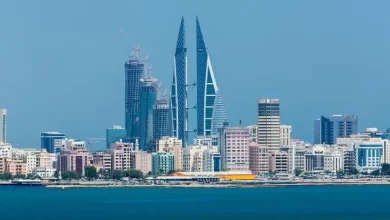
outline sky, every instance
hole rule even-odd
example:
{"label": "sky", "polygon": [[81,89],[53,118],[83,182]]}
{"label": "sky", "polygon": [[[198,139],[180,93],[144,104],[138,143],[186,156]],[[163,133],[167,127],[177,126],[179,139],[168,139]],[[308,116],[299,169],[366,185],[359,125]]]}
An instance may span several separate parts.
{"label": "sky", "polygon": [[[257,124],[256,105],[258,98],[281,98],[281,123],[293,125],[293,136],[313,142],[313,120],[321,115],[344,114],[355,114],[359,116],[359,131],[369,127],[376,127],[382,130],[390,127],[388,114],[390,107],[387,96],[390,78],[390,18],[390,1],[330,0],[326,1],[296,0],[262,1],[258,0],[222,1],[199,0],[195,1],[169,0],[141,1],[119,0],[114,1],[84,0],[54,1],[50,0],[30,1],[18,1],[6,0],[0,2],[0,108],[8,108],[8,142],[18,147],[40,147],[40,133],[46,131],[57,131],[66,133],[68,137],[80,139],[105,137],[105,129],[113,125],[124,125],[124,65],[136,44],[141,47],[140,60],[148,55],[153,68],[152,75],[163,82],[163,88],[169,88],[173,67],[173,60],[181,16],[186,23],[189,82],[196,79],[195,16],[198,16],[217,82],[222,94],[230,125],[237,125],[241,119],[244,125]],[[189,89],[190,104],[194,102],[196,90]],[[196,127],[193,120],[192,127]]]}

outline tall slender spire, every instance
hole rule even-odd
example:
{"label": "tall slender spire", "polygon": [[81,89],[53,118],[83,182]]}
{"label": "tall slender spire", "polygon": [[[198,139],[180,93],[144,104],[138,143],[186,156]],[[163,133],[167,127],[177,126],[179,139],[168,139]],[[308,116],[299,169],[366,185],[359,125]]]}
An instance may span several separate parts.
{"label": "tall slender spire", "polygon": [[176,51],[177,53],[179,49],[179,53],[181,49],[186,49],[186,39],[185,28],[184,17],[182,17],[181,21],[180,26],[177,42]]}
{"label": "tall slender spire", "polygon": [[[196,31],[197,53],[197,134],[200,136],[206,136],[215,135],[215,133],[222,124],[226,119],[225,112],[223,108],[222,99],[220,95],[218,94],[218,102],[216,106],[216,100],[217,94],[219,91],[216,81],[210,58],[206,48],[202,32],[200,26],[199,21],[197,16],[196,18]],[[218,107],[217,111],[213,108]]]}
{"label": "tall slender spire", "polygon": [[202,49],[206,50],[206,48],[203,37],[199,22],[197,15],[196,18],[196,37],[197,49]]}
{"label": "tall slender spire", "polygon": [[187,49],[186,46],[186,42],[185,27],[184,18],[182,17],[178,36],[176,49],[174,59],[174,64],[173,77],[171,91],[171,108],[173,136],[174,136],[180,139],[186,144],[187,118],[187,87],[186,89],[187,81],[187,57],[186,53]]}

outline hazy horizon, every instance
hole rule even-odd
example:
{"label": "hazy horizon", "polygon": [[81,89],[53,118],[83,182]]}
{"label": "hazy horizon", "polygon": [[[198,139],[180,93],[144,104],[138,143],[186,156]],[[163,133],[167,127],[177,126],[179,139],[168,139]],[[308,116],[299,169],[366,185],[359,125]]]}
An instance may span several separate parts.
{"label": "hazy horizon", "polygon": [[[38,3],[31,1],[6,1],[1,3],[0,12],[0,72],[0,108],[8,109],[8,142],[19,147],[40,147],[40,132],[55,131],[66,133],[70,137],[80,139],[105,137],[105,129],[115,124],[124,125],[124,65],[135,45],[141,46],[140,61],[147,55],[153,67],[152,75],[163,82],[163,88],[169,89],[173,70],[173,59],[181,17],[184,16],[186,27],[189,83],[196,79],[195,17],[198,16],[217,82],[221,92],[230,124],[237,125],[240,119],[246,125],[257,124],[256,103],[258,98],[281,98],[281,123],[293,126],[293,135],[307,141],[313,141],[313,123],[320,115],[345,114],[356,114],[359,118],[359,130],[363,131],[367,127],[376,127],[382,131],[390,126],[386,121],[386,114],[390,109],[385,97],[390,77],[390,39],[390,15],[387,11],[390,2],[382,0],[373,2],[356,0],[336,1],[268,1],[246,0],[238,2],[182,1],[88,1],[74,1],[58,2],[43,0]],[[189,89],[190,105],[194,105],[196,90]],[[192,114],[191,126],[195,128],[195,110]]]}

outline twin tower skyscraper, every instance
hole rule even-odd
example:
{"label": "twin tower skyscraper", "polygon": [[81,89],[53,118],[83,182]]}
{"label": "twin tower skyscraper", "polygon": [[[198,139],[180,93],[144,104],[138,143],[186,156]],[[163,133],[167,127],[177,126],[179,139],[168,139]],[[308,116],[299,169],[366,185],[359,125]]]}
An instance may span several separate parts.
{"label": "twin tower skyscraper", "polygon": [[[164,136],[173,136],[181,140],[185,145],[188,141],[188,133],[196,131],[197,136],[208,136],[217,135],[218,128],[222,127],[226,120],[226,116],[221,96],[216,81],[200,27],[198,19],[196,21],[197,74],[195,83],[188,84],[187,55],[186,36],[184,18],[182,18],[180,26],[174,59],[172,84],[169,101],[165,99],[165,94],[162,100],[158,100],[158,93],[160,90],[160,85],[157,80],[147,73],[146,61],[142,62],[138,59],[139,47],[135,48],[131,56],[129,61],[125,63],[125,120],[126,133],[127,138],[134,140],[139,139],[140,149],[147,150],[152,149],[152,142]],[[189,130],[188,119],[189,110],[195,107],[188,108],[188,102],[187,89],[196,85],[197,89],[196,109],[197,111],[197,128]]]}
{"label": "twin tower skyscraper", "polygon": [[[199,136],[210,136],[218,134],[218,129],[222,127],[224,123],[227,119],[221,95],[218,88],[208,52],[203,37],[198,18],[196,18],[196,34],[197,72],[196,78],[197,98],[196,110],[197,114],[197,121],[196,134]],[[174,67],[170,99],[173,136],[183,140],[184,144],[188,139],[188,133],[195,130],[188,130],[188,114],[189,112],[187,90],[189,86],[194,86],[194,84],[189,84],[188,81],[187,56],[186,35],[184,18],[182,18],[179,31],[175,55],[174,58]]]}

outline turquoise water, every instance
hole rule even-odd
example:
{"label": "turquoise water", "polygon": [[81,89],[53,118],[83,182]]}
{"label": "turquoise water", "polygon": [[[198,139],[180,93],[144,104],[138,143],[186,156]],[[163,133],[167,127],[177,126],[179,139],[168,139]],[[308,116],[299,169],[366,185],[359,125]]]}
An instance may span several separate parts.
{"label": "turquoise water", "polygon": [[202,188],[129,188],[113,189],[107,188],[73,189],[23,188],[0,188],[0,219],[120,219],[191,219],[317,219],[390,219],[390,186],[311,186],[309,187],[258,188],[241,188],[237,189],[225,188],[210,189]]}

